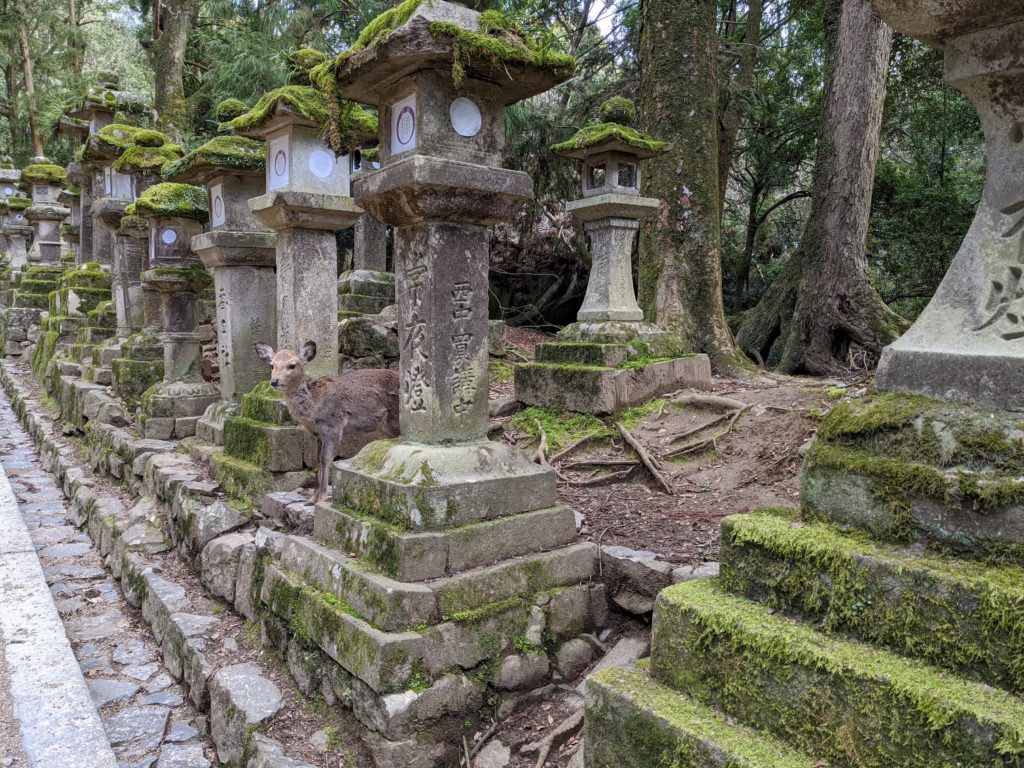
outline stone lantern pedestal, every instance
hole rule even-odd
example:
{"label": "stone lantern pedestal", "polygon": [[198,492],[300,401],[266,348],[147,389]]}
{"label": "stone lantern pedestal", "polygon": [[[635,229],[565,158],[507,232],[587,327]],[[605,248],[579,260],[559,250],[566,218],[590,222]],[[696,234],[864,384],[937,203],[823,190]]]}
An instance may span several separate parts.
{"label": "stone lantern pedestal", "polygon": [[[386,307],[395,304],[395,275],[387,271],[387,226],[365,213],[354,223],[352,269],[342,273],[338,278],[339,310],[341,318],[378,314]],[[352,181],[356,181],[373,171],[374,162],[363,157],[361,152],[356,151],[351,154]]]}
{"label": "stone lantern pedestal", "polygon": [[630,101],[616,97],[602,106],[602,123],[585,127],[568,141],[555,147],[557,153],[581,162],[584,198],[568,203],[566,209],[582,224],[589,238],[592,262],[586,295],[575,322],[559,332],[559,343],[538,345],[537,362],[515,367],[516,397],[526,404],[598,414],[612,414],[658,395],[685,387],[711,389],[711,364],[706,355],[684,355],[662,329],[643,321],[643,313],[637,302],[632,277],[632,250],[641,222],[656,215],[660,201],[640,196],[640,162],[664,151],[664,145],[630,128],[636,111]]}
{"label": "stone lantern pedestal", "polygon": [[[256,356],[254,344],[276,336],[276,314],[275,235],[249,211],[248,200],[262,194],[264,181],[265,151],[263,143],[239,136],[221,136],[195,150],[166,171],[166,176],[180,182],[203,184],[208,192],[211,215],[209,231],[192,237],[192,249],[214,274],[221,400],[209,407],[197,424],[197,437],[214,444],[223,444],[225,419],[240,414],[243,397],[267,377],[267,365]],[[302,469],[301,451],[297,468]]]}
{"label": "stone lantern pedestal", "polygon": [[[511,217],[534,194],[527,174],[499,168],[505,105],[549,88],[572,74],[572,59],[543,50],[509,30],[501,34],[519,55],[504,61],[480,60],[455,52],[463,37],[484,34],[479,13],[439,0],[421,5],[377,44],[370,42],[334,63],[331,73],[341,96],[379,107],[381,169],[353,183],[355,202],[375,219],[394,228],[400,350],[400,439],[369,443],[354,458],[332,465],[333,501],[317,505],[313,541],[290,536],[280,562],[267,564],[261,598],[270,610],[263,620],[277,642],[308,643],[358,681],[368,707],[354,710],[372,730],[368,740],[379,764],[396,764],[396,755],[415,753],[421,765],[452,765],[462,729],[472,728],[488,685],[500,690],[537,688],[549,678],[550,662],[541,642],[559,644],[603,621],[604,592],[589,585],[598,553],[591,543],[577,544],[573,510],[556,503],[554,471],[534,464],[512,446],[487,440],[487,301],[488,227]],[[383,710],[396,691],[414,708],[440,694],[452,703],[442,714],[435,708],[406,729],[365,714]],[[287,640],[288,616],[317,616],[306,639]],[[457,701],[442,692],[458,685]],[[431,33],[437,22],[446,33]]]}
{"label": "stone lantern pedestal", "polygon": [[157,292],[161,299],[164,379],[143,393],[141,407],[141,431],[145,437],[160,439],[181,438],[194,435],[199,416],[220,397],[217,387],[203,379],[201,373],[202,345],[198,332],[198,294],[210,285],[210,277],[191,249],[191,239],[202,232],[202,222],[209,218],[205,190],[190,185],[163,183],[147,189],[135,203],[135,211],[149,220],[150,239],[149,268],[142,277],[146,287]]}
{"label": "stone lantern pedestal", "polygon": [[70,210],[58,202],[62,182],[67,178],[64,168],[52,164],[44,158],[37,158],[37,162],[25,167],[22,172],[22,181],[31,184],[32,205],[25,210],[25,215],[35,228],[32,248],[29,254],[29,260],[49,265],[59,263],[61,258],[61,248],[60,225],[70,214]]}
{"label": "stone lantern pedestal", "polygon": [[68,244],[68,254],[62,259],[77,264],[81,263],[79,259],[82,217],[80,203],[81,203],[80,192],[77,188],[63,188],[57,201],[70,210],[70,215],[60,228],[61,239]]}

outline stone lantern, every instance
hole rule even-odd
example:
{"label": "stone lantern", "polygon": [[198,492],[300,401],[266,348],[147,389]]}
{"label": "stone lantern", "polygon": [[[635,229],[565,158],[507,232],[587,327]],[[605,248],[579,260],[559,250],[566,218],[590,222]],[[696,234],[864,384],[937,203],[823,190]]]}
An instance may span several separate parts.
{"label": "stone lantern", "polygon": [[[395,303],[395,275],[387,270],[387,226],[365,213],[356,222],[353,228],[353,252],[352,269],[342,273],[338,278],[339,309],[343,315],[378,314],[386,307]],[[354,183],[380,167],[376,159],[378,150],[376,146],[350,153],[351,177]]]}
{"label": "stone lantern", "polygon": [[79,257],[81,234],[81,192],[79,188],[67,185],[62,188],[57,201],[71,211],[67,221],[61,225],[60,232],[61,237],[69,246],[75,263],[81,262]]}
{"label": "stone lantern", "polygon": [[[249,206],[262,223],[277,232],[276,247],[277,283],[277,347],[297,349],[308,339],[317,343],[318,355],[308,368],[315,375],[336,375],[339,369],[337,315],[337,249],[335,233],[352,225],[362,213],[350,196],[350,167],[348,157],[337,155],[321,136],[328,113],[326,96],[307,85],[292,84],[266,94],[252,110],[234,119],[231,124],[238,134],[266,140],[266,193],[251,200]],[[369,137],[377,127],[374,119],[354,105],[348,119],[359,143]]]}
{"label": "stone lantern", "polygon": [[205,189],[185,184],[161,183],[146,189],[134,204],[134,212],[149,221],[149,246],[148,269],[141,276],[145,284],[160,293],[163,325],[164,372],[163,381],[154,386],[142,396],[142,429],[144,436],[161,439],[180,438],[195,434],[197,418],[220,397],[216,386],[201,377],[202,344],[198,333],[198,294],[210,284],[210,277],[190,247],[192,238],[202,232],[203,224],[209,216]]}
{"label": "stone lantern", "polygon": [[[0,164],[0,207],[9,198],[18,196],[17,186],[20,180],[21,172],[15,168],[9,158],[4,158]],[[3,226],[4,213],[0,210],[0,254],[8,257],[11,245]]]}
{"label": "stone lantern", "polygon": [[661,328],[643,321],[643,312],[638,305],[632,277],[632,252],[641,221],[654,217],[661,203],[657,199],[640,196],[641,162],[665,152],[667,145],[632,128],[636,115],[635,105],[628,100],[617,96],[600,107],[600,122],[586,126],[568,140],[553,147],[556,154],[578,161],[581,170],[583,198],[567,203],[566,210],[583,225],[589,239],[592,262],[587,291],[576,321],[558,333],[560,343],[538,345],[537,362],[515,367],[516,397],[526,404],[600,414],[615,413],[625,407],[640,404],[657,395],[685,387],[711,389],[710,361],[705,354],[681,356],[679,346]]}
{"label": "stone lantern", "polygon": [[8,242],[8,265],[11,270],[22,270],[28,263],[28,243],[31,237],[33,230],[25,214],[27,208],[31,206],[32,200],[17,194],[17,188],[14,196],[6,197],[0,204],[3,208],[0,218],[0,226]]}
{"label": "stone lantern", "polygon": [[[324,88],[328,79],[340,96],[379,108],[380,169],[353,183],[353,194],[362,209],[394,230],[400,344],[399,395],[401,438],[368,444],[354,458],[332,465],[333,503],[321,502],[316,508],[314,535],[336,550],[284,556],[288,573],[268,564],[263,594],[273,612],[305,611],[277,595],[307,594],[303,581],[317,583],[316,569],[334,567],[348,574],[331,582],[334,594],[362,617],[378,616],[366,599],[360,562],[389,575],[388,599],[425,607],[411,632],[409,616],[384,618],[386,633],[374,628],[381,619],[343,619],[345,643],[333,632],[314,631],[309,639],[376,694],[375,706],[386,706],[387,694],[408,689],[415,673],[423,685],[444,687],[444,675],[480,664],[495,688],[537,687],[546,681],[550,663],[544,651],[521,648],[526,613],[511,618],[500,605],[523,604],[537,617],[545,616],[545,590],[556,590],[577,613],[577,627],[593,627],[589,606],[603,604],[588,586],[597,559],[594,545],[577,543],[572,510],[556,503],[554,470],[534,464],[514,446],[487,440],[488,294],[488,227],[509,218],[534,195],[529,175],[500,168],[505,106],[550,88],[572,75],[574,60],[528,41],[501,13],[482,14],[442,0],[416,5],[406,3],[376,19],[352,49],[313,77]],[[400,736],[377,720],[377,763],[390,765],[402,750],[416,750],[425,766],[453,764],[455,737],[434,739],[428,722],[418,722],[416,734]],[[486,605],[499,607],[483,622],[471,617],[461,626],[447,618]],[[448,715],[472,721],[480,706],[467,697]],[[522,664],[533,670],[528,681],[512,680]],[[457,597],[445,585],[460,584]],[[508,619],[509,632],[496,628]]]}
{"label": "stone lantern", "polygon": [[262,194],[264,185],[265,148],[262,142],[239,136],[218,136],[165,169],[165,176],[173,181],[205,185],[209,197],[210,231],[193,236],[192,249],[214,274],[221,402],[213,405],[199,423],[199,436],[209,442],[222,443],[224,418],[238,413],[241,397],[267,376],[266,364],[257,357],[254,347],[255,342],[276,337],[276,314],[275,235],[249,210],[248,201]]}
{"label": "stone lantern", "polygon": [[34,162],[22,170],[22,181],[31,184],[32,205],[25,210],[25,215],[35,228],[33,244],[29,257],[33,261],[37,260],[44,264],[54,264],[59,263],[61,256],[60,224],[70,215],[69,209],[61,205],[58,200],[62,184],[66,178],[65,169],[51,163],[45,158],[36,158]]}
{"label": "stone lantern", "polygon": [[1024,90],[1020,86],[1024,71],[1024,8],[1021,3],[871,0],[871,5],[896,30],[944,49],[946,82],[962,91],[977,109],[984,130],[988,170],[985,188],[973,223],[934,296],[908,332],[883,351],[876,380],[880,389],[909,391],[955,401],[970,401],[1013,410],[1024,408],[1024,380],[1019,373],[1024,361],[1024,189]]}
{"label": "stone lantern", "polygon": [[[77,130],[71,121],[84,124],[86,137],[93,137],[106,127],[115,123],[123,124],[137,119],[148,111],[144,98],[141,94],[119,90],[119,77],[111,72],[100,73],[98,85],[89,87],[80,104],[64,116],[68,122],[67,133]],[[113,159],[102,152],[95,157],[95,148],[91,153],[88,138],[80,159],[85,181],[77,182],[82,189],[83,203],[83,217],[92,212],[92,202],[103,197],[117,197],[123,193],[123,180],[111,178],[102,161]],[[83,250],[83,261],[97,261],[110,265],[113,257],[113,230],[109,227],[91,223],[84,225],[83,229],[92,232],[91,242]]]}

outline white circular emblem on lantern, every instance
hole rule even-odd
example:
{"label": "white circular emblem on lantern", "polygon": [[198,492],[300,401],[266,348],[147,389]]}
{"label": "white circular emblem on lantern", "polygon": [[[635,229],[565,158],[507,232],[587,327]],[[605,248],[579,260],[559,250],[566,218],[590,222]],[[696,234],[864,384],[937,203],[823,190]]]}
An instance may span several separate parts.
{"label": "white circular emblem on lantern", "polygon": [[167,245],[171,245],[175,243],[178,239],[178,235],[176,231],[172,229],[165,229],[161,234],[161,239],[163,243]]}
{"label": "white circular emblem on lantern", "polygon": [[316,149],[310,155],[308,161],[309,170],[318,178],[325,179],[331,176],[334,170],[336,161],[335,157],[332,153],[322,149]]}
{"label": "white circular emblem on lantern", "polygon": [[451,124],[456,133],[464,137],[471,137],[479,133],[482,125],[482,116],[479,108],[471,99],[460,97],[452,101],[449,111]]}
{"label": "white circular emblem on lantern", "polygon": [[7,196],[13,196],[15,192],[14,188],[12,187],[8,186],[4,188],[4,195]]}

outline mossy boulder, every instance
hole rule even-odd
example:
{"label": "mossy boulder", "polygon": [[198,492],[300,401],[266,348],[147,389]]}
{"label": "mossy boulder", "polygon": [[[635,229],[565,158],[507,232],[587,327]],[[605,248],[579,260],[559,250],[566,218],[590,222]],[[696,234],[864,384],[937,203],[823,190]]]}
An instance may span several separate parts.
{"label": "mossy boulder", "polygon": [[601,123],[616,123],[625,126],[634,126],[637,118],[637,110],[633,101],[625,97],[617,96],[605,101],[599,108],[599,118]]}

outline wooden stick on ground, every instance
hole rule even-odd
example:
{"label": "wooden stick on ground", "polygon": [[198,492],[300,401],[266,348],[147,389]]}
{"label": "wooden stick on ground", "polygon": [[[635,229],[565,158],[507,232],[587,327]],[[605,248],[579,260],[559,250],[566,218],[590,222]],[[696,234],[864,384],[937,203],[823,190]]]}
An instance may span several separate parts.
{"label": "wooden stick on ground", "polygon": [[547,456],[548,448],[548,438],[546,432],[538,419],[534,418],[533,421],[539,433],[540,439],[539,445],[531,459],[534,462],[545,466],[549,465]]}
{"label": "wooden stick on ground", "polygon": [[674,495],[674,491],[661,471],[660,462],[647,451],[632,434],[620,423],[616,422],[615,425],[625,441],[632,447],[644,465],[655,479],[663,488],[668,495]]}
{"label": "wooden stick on ground", "polygon": [[573,451],[587,442],[595,436],[594,434],[588,434],[577,440],[567,447],[550,457],[549,461],[554,462],[563,458]]}
{"label": "wooden stick on ground", "polygon": [[560,743],[568,738],[583,725],[584,709],[579,709],[564,720],[543,738],[537,741],[523,746],[520,751],[523,754],[538,752],[538,758],[534,768],[542,768],[551,750]]}
{"label": "wooden stick on ground", "polygon": [[606,475],[596,476],[580,481],[568,481],[570,485],[581,487],[597,485],[625,478],[632,474],[638,464],[633,467],[620,471],[611,473]]}
{"label": "wooden stick on ground", "polygon": [[669,442],[669,444],[679,442],[695,434],[715,426],[729,418],[730,413],[724,413],[716,417],[707,423],[694,427],[679,435],[672,438]]}
{"label": "wooden stick on ground", "polygon": [[595,459],[590,460],[583,460],[562,465],[564,469],[574,469],[584,467],[615,467],[638,466],[639,461],[631,459],[613,459],[609,460]]}

